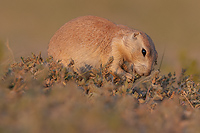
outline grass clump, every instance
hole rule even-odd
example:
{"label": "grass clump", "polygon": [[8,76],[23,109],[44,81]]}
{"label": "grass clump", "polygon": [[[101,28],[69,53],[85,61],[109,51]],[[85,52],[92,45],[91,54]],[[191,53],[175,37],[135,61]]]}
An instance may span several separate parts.
{"label": "grass clump", "polygon": [[109,63],[99,69],[94,69],[83,74],[78,74],[74,70],[72,61],[68,67],[64,67],[60,62],[55,62],[51,57],[43,60],[40,53],[37,57],[34,53],[31,57],[21,58],[21,62],[15,63],[10,65],[1,80],[0,97],[0,130],[6,132],[60,132],[64,131],[73,132],[190,132],[199,131],[198,121],[200,120],[200,89],[199,84],[194,82],[191,76],[185,76],[183,71],[181,76],[178,80],[175,73],[170,73],[167,75],[163,75],[157,71],[152,72],[151,76],[138,78],[131,82],[114,76],[108,71]]}

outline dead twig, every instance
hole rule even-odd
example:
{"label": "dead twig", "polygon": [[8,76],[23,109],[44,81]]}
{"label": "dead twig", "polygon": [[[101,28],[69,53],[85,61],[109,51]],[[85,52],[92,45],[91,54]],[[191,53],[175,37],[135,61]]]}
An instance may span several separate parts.
{"label": "dead twig", "polygon": [[187,95],[185,91],[183,91],[183,95],[192,108],[194,109],[193,105],[192,104],[186,96]]}
{"label": "dead twig", "polygon": [[14,56],[13,52],[9,45],[9,40],[7,39],[6,43],[6,47],[7,47],[12,57],[12,59],[15,63],[16,62]]}

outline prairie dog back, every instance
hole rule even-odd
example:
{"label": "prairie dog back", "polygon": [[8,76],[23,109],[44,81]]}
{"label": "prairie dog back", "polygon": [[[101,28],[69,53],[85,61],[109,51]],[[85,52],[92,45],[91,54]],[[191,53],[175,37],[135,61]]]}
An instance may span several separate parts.
{"label": "prairie dog back", "polygon": [[[89,64],[93,66],[98,66],[102,63],[104,63],[108,60],[103,60],[102,56],[109,56],[111,51],[111,46],[112,38],[114,38],[114,34],[117,30],[117,26],[113,23],[105,19],[104,19],[97,17],[91,16],[88,16],[84,17],[80,17],[70,21],[61,27],[55,34],[50,41],[49,46],[48,53],[54,57],[56,59],[61,59],[64,65],[69,63],[69,59],[72,58],[75,62],[76,66],[81,66],[85,63]],[[87,57],[91,57],[86,61],[85,59],[89,58]]]}
{"label": "prairie dog back", "polygon": [[157,53],[154,46],[153,42],[149,36],[143,32],[135,30],[123,25],[117,25],[110,21],[106,19],[94,16],[83,16],[72,20],[63,25],[54,35],[49,42],[48,55],[51,56],[56,60],[60,60],[66,67],[72,58],[76,64],[74,64],[77,69],[81,67],[89,66],[92,68],[96,68],[100,67],[100,64],[104,64],[108,61],[109,57],[113,56],[114,60],[110,68],[112,72],[126,77],[132,79],[132,74],[128,73],[121,69],[121,65],[123,64],[123,61],[128,61],[132,66],[134,72],[140,75],[149,75],[152,69],[153,65],[157,58]]}

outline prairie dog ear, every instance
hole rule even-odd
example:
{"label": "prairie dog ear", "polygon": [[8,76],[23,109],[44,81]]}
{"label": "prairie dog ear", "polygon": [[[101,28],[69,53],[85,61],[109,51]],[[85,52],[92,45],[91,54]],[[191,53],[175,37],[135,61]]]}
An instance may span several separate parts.
{"label": "prairie dog ear", "polygon": [[135,41],[140,34],[140,32],[136,31],[134,32],[133,32],[128,35],[123,36],[122,40],[125,41],[127,41],[127,39],[130,40],[135,39]]}
{"label": "prairie dog ear", "polygon": [[137,39],[138,35],[140,35],[140,32],[134,32],[132,35],[133,40],[134,39]]}

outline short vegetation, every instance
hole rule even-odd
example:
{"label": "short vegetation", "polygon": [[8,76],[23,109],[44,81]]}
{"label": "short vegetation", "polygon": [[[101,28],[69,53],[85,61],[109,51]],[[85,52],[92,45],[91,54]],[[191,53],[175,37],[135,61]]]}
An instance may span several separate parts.
{"label": "short vegetation", "polygon": [[32,57],[22,58],[20,62],[9,65],[4,74],[0,83],[0,131],[5,132],[89,132],[112,132],[114,133],[129,132],[184,132],[188,133],[195,132],[200,132],[200,128],[199,124],[200,118],[200,87],[198,82],[194,82],[192,76],[185,75],[185,69],[178,78],[174,72],[167,75],[163,75],[157,70],[153,71],[151,75],[146,77],[140,77],[136,76],[135,80],[130,82],[119,77],[116,77],[110,73],[108,69],[110,62],[98,69],[93,69],[82,74],[75,73],[73,66],[73,61],[65,68],[60,62],[56,62],[50,57],[45,60],[41,57],[41,54],[37,56],[33,53]]}

